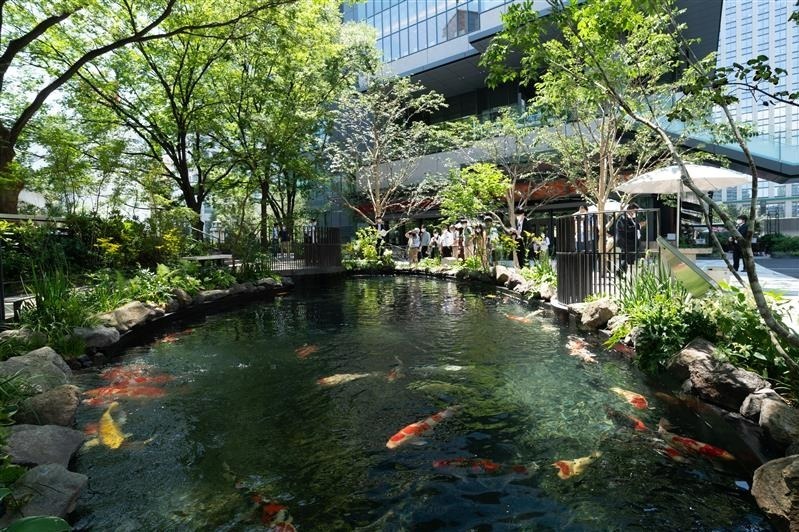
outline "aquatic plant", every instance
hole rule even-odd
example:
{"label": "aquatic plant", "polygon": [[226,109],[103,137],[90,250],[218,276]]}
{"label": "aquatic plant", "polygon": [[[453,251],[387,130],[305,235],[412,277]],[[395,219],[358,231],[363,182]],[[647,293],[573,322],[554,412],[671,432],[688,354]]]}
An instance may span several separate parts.
{"label": "aquatic plant", "polygon": [[358,230],[354,239],[350,242],[344,245],[342,249],[342,264],[346,270],[363,269],[376,269],[383,270],[392,269],[394,266],[393,254],[390,250],[384,249],[379,255],[378,250],[379,235],[376,228],[372,227],[366,227]]}

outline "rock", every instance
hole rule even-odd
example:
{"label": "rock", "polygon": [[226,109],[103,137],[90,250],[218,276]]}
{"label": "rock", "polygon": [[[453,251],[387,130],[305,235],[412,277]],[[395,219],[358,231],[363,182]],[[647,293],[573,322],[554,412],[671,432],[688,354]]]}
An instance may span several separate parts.
{"label": "rock", "polygon": [[595,329],[599,329],[604,327],[612,317],[616,315],[618,311],[618,307],[615,302],[608,298],[604,298],[586,303],[581,314],[581,323],[587,327]]}
{"label": "rock", "polygon": [[549,301],[556,297],[557,291],[555,287],[548,283],[543,283],[538,286],[538,291],[542,300]]}
{"label": "rock", "polygon": [[192,296],[188,294],[185,290],[180,288],[176,288],[172,292],[175,298],[178,302],[181,307],[188,306],[192,304]]}
{"label": "rock", "polygon": [[611,331],[615,331],[620,326],[627,322],[629,316],[622,314],[612,317],[606,324],[606,328]]}
{"label": "rock", "polygon": [[168,299],[164,307],[164,312],[170,314],[178,311],[181,305],[177,298],[172,298]]}
{"label": "rock", "polygon": [[80,327],[73,330],[74,335],[83,339],[87,348],[103,348],[114,344],[118,342],[120,337],[119,331],[113,327],[101,326],[95,327]]}
{"label": "rock", "polygon": [[514,289],[517,286],[526,282],[526,280],[520,275],[514,272],[512,272],[509,276],[505,286],[510,289]]}
{"label": "rock", "polygon": [[683,391],[697,395],[707,401],[721,406],[733,411],[738,411],[746,397],[758,389],[769,387],[769,383],[755,373],[735,367],[728,363],[716,360],[713,355],[715,348],[711,343],[703,339],[696,339],[675,355],[668,367],[679,379],[684,380]]}
{"label": "rock", "polygon": [[11,339],[17,340],[31,344],[37,344],[41,345],[47,343],[47,338],[46,334],[25,328],[21,329],[11,329],[0,332],[0,341]]}
{"label": "rock", "polygon": [[241,285],[242,286],[245,293],[252,293],[254,292],[256,287],[255,286],[252,282],[246,282]]}
{"label": "rock", "polygon": [[284,287],[289,288],[293,287],[295,284],[292,278],[290,277],[283,277],[281,283]]}
{"label": "rock", "polygon": [[799,455],[794,455],[768,462],[759,467],[754,474],[751,492],[760,508],[780,530],[796,530],[799,523]]}
{"label": "rock", "polygon": [[106,356],[101,352],[97,352],[92,355],[92,361],[93,365],[99,367],[104,365],[107,361]]}
{"label": "rock", "polygon": [[112,312],[108,312],[96,315],[96,317],[99,321],[101,325],[108,327],[118,328],[118,323],[115,312],[111,311]]}
{"label": "rock", "polygon": [[765,398],[761,403],[759,422],[760,426],[764,428],[767,434],[776,442],[785,447],[799,441],[799,411],[781,401]]}
{"label": "rock", "polygon": [[513,289],[513,291],[520,294],[524,294],[530,291],[532,287],[531,283],[526,281],[516,285]]}
{"label": "rock", "polygon": [[58,464],[67,467],[72,457],[84,442],[84,433],[67,427],[52,425],[30,425],[24,424],[12,426],[5,450],[10,456],[12,463],[29,466],[33,465]]}
{"label": "rock", "polygon": [[24,380],[40,393],[67,383],[72,373],[69,367],[59,355],[49,347],[43,347],[21,356],[13,357],[0,363],[0,377],[8,378],[18,374],[20,378]]}
{"label": "rock", "polygon": [[772,388],[762,388],[747,396],[744,400],[740,410],[741,415],[751,419],[759,419],[762,403],[764,399],[770,399],[785,402]]}
{"label": "rock", "polygon": [[194,303],[199,304],[216,301],[225,297],[229,294],[227,290],[206,290],[198,293],[194,298]]}
{"label": "rock", "polygon": [[27,399],[23,401],[15,418],[18,423],[36,425],[57,425],[67,427],[72,426],[79,403],[79,388],[72,385],[62,385]]}
{"label": "rock", "polygon": [[229,287],[228,290],[229,295],[233,295],[242,293],[246,291],[242,284],[235,283]]}
{"label": "rock", "polygon": [[255,284],[259,286],[270,286],[275,287],[280,286],[280,282],[279,284],[275,279],[271,278],[262,278],[264,279],[259,279]]}
{"label": "rock", "polygon": [[514,273],[512,270],[504,266],[498,265],[495,268],[495,278],[496,284],[500,285],[504,285],[509,281],[510,275]]}
{"label": "rock", "polygon": [[116,328],[121,332],[127,331],[157,316],[158,312],[154,308],[139,301],[132,301],[115,310],[114,312],[117,322]]}
{"label": "rock", "polygon": [[80,492],[86,484],[88,479],[85,475],[71,472],[59,464],[48,464],[35,467],[24,474],[12,487],[14,500],[26,501],[23,506],[13,513],[9,512],[0,519],[0,526],[6,526],[16,519],[23,516],[54,516],[65,518],[74,508]]}

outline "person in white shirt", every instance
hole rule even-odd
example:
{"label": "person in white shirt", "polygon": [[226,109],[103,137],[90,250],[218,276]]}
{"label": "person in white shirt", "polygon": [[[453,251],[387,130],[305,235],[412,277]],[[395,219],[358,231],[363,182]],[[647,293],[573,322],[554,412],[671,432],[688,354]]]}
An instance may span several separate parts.
{"label": "person in white shirt", "polygon": [[419,251],[421,243],[418,228],[414,228],[406,233],[405,235],[408,239],[408,250],[409,260],[410,264],[414,264],[418,263],[419,259]]}
{"label": "person in white shirt", "polygon": [[420,243],[421,245],[420,250],[421,254],[421,258],[426,258],[428,255],[428,249],[430,244],[431,238],[430,234],[425,227],[426,226],[421,226],[420,235]]}
{"label": "person in white shirt", "polygon": [[450,226],[445,228],[443,232],[441,237],[442,257],[447,258],[452,256],[452,248],[454,244],[454,237],[453,232],[454,226]]}

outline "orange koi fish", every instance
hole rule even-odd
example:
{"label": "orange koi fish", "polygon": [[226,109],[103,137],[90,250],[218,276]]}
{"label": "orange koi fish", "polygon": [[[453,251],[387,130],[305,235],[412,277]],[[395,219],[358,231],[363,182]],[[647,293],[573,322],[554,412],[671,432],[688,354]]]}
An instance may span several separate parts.
{"label": "orange koi fish", "polygon": [[166,393],[164,389],[150,386],[126,386],[111,386],[93,389],[83,393],[90,398],[83,401],[84,404],[95,406],[105,405],[120,398],[141,399],[163,397]]}
{"label": "orange koi fish", "polygon": [[643,410],[648,408],[648,403],[646,399],[643,395],[616,387],[613,387],[609,389],[624,399],[635,408]]}
{"label": "orange koi fish", "polygon": [[[433,468],[440,469],[463,468],[468,470],[473,473],[485,473],[490,474],[499,473],[506,469],[503,465],[495,462],[489,459],[473,458],[459,457],[459,458],[439,460],[433,461]],[[514,473],[525,474],[529,471],[525,466],[516,464],[507,469]]]}
{"label": "orange koi fish", "polygon": [[299,359],[304,359],[314,353],[318,352],[319,348],[317,345],[313,344],[310,345],[306,344],[299,347],[294,350]]}
{"label": "orange koi fish", "polygon": [[394,357],[398,364],[392,368],[386,375],[386,380],[389,382],[393,382],[403,377],[404,377],[403,363],[398,357]]}
{"label": "orange koi fish", "polygon": [[174,343],[180,340],[184,336],[194,331],[190,328],[189,328],[182,331],[174,333],[168,334],[163,337],[158,341],[161,343]]}
{"label": "orange koi fish", "polygon": [[615,343],[612,348],[612,349],[626,356],[634,357],[635,353],[635,349],[620,342]]}
{"label": "orange koi fish", "polygon": [[431,429],[444,420],[452,416],[460,409],[460,405],[454,405],[429,417],[422,421],[413,423],[405,427],[391,437],[386,443],[386,447],[390,449],[394,449],[406,443],[413,441],[421,434]]}
{"label": "orange koi fish", "polygon": [[569,355],[577,358],[583,362],[588,363],[597,363],[596,356],[587,350],[588,344],[583,340],[575,337],[571,337],[565,346],[569,349]]}
{"label": "orange koi fish", "polygon": [[724,449],[689,438],[677,435],[670,432],[666,429],[667,422],[662,418],[658,426],[658,431],[662,438],[672,447],[679,451],[702,456],[713,459],[719,459],[729,461],[735,460],[734,456]]}
{"label": "orange koi fish", "polygon": [[107,381],[112,382],[119,380],[128,380],[137,377],[145,376],[152,367],[144,364],[132,364],[127,366],[117,366],[108,368],[100,373],[100,377]]}
{"label": "orange koi fish", "polygon": [[619,425],[624,427],[628,427],[638,431],[648,431],[649,429],[641,420],[635,417],[618,411],[610,407],[606,407],[606,416]]}
{"label": "orange koi fish", "polygon": [[119,379],[112,381],[112,384],[116,386],[137,386],[159,384],[164,384],[172,381],[175,379],[170,375],[163,374],[161,375],[132,377],[127,379]]}
{"label": "orange koi fish", "polygon": [[253,494],[251,497],[252,501],[258,505],[261,511],[260,516],[262,524],[269,526],[268,530],[276,532],[295,532],[295,528],[291,522],[292,518],[288,513],[288,507],[273,501],[266,500],[259,494]]}
{"label": "orange koi fish", "polygon": [[557,461],[552,464],[558,471],[558,478],[565,479],[580,475],[585,471],[588,466],[598,458],[602,456],[602,452],[596,451],[587,456],[571,460],[561,460]]}
{"label": "orange koi fish", "polygon": [[337,374],[330,376],[321,378],[317,380],[317,384],[321,386],[327,386],[327,387],[345,383],[371,376],[371,373],[358,373],[354,374]]}
{"label": "orange koi fish", "polygon": [[503,315],[509,320],[524,324],[531,324],[532,320],[528,317],[522,316],[518,316],[506,314]]}

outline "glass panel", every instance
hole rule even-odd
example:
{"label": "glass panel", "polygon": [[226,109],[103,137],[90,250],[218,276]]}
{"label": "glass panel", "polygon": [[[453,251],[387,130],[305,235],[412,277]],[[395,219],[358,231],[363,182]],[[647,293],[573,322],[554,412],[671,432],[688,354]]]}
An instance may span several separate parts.
{"label": "glass panel", "polygon": [[395,32],[399,30],[400,21],[399,12],[399,6],[395,6],[391,8],[391,33]]}
{"label": "glass panel", "polygon": [[391,35],[392,56],[392,61],[399,58],[400,47],[399,44],[399,33],[395,33]]}
{"label": "glass panel", "polygon": [[435,45],[437,41],[436,22],[436,17],[432,17],[428,19],[426,24],[427,28],[427,46],[430,47]]}
{"label": "glass panel", "polygon": [[419,50],[418,44],[417,37],[417,25],[414,25],[409,28],[408,32],[409,40],[409,53],[412,54]]}
{"label": "glass panel", "polygon": [[390,34],[390,10],[384,10],[382,14],[382,33],[384,36]]}
{"label": "glass panel", "polygon": [[446,35],[447,31],[446,23],[447,21],[445,12],[437,16],[437,27],[438,25],[437,32],[438,42],[442,42],[447,39]]}
{"label": "glass panel", "polygon": [[400,57],[408,56],[408,28],[399,31],[400,45]]}

